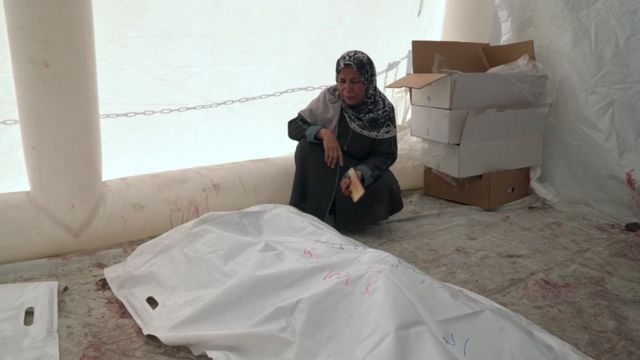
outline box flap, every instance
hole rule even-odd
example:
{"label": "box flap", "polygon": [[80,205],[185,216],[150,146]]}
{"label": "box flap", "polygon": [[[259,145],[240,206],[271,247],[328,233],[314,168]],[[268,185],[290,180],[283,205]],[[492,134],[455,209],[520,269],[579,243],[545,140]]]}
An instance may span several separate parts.
{"label": "box flap", "polygon": [[533,39],[528,41],[521,42],[504,45],[488,46],[483,48],[484,55],[490,67],[501,65],[515,61],[523,55],[528,54],[531,60],[535,60],[535,52]]}
{"label": "box flap", "polygon": [[406,87],[416,89],[422,88],[430,84],[435,81],[447,76],[447,74],[418,73],[414,74],[410,74],[385,86],[388,88],[399,88]]}
{"label": "box flap", "polygon": [[481,43],[457,42],[442,41],[421,41],[413,40],[412,45],[413,73],[432,73],[435,60],[438,54],[439,68],[459,71],[464,72],[485,72],[490,68],[485,58],[483,48],[487,48],[489,44]]}

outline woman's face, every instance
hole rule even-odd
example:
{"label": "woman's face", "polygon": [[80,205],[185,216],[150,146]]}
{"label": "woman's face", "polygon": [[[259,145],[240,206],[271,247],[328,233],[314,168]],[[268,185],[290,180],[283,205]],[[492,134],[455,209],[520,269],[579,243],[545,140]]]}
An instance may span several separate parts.
{"label": "woman's face", "polygon": [[363,100],[365,95],[366,89],[364,82],[356,70],[346,65],[340,72],[337,80],[341,97],[346,104],[352,106],[360,104]]}

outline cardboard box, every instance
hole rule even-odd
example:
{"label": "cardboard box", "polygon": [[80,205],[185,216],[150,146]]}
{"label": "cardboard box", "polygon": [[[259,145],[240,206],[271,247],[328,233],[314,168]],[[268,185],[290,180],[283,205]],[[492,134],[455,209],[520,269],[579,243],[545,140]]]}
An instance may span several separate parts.
{"label": "cardboard box", "polygon": [[412,105],[412,114],[410,124],[411,135],[429,140],[433,140],[449,144],[460,144],[464,138],[465,142],[497,140],[542,135],[547,116],[549,105],[545,104],[529,108],[511,108],[478,110],[474,111],[462,110],[449,110]]}
{"label": "cardboard box", "polygon": [[410,132],[412,136],[438,141],[450,144],[459,144],[465,123],[470,115],[468,111],[464,111],[446,110],[415,105],[411,105],[411,109]]}
{"label": "cardboard box", "polygon": [[[478,109],[518,105],[523,106],[539,104],[543,99],[547,79],[547,75],[526,73],[485,73],[492,67],[512,62],[526,54],[534,61],[535,57],[533,41],[496,46],[480,43],[429,41],[412,41],[412,49],[413,73],[406,76],[388,85],[389,88],[397,88],[406,87],[411,89],[411,104],[415,105],[449,109]],[[438,68],[438,73],[433,73],[435,64]]]}
{"label": "cardboard box", "polygon": [[459,178],[474,176],[490,172],[514,169],[538,165],[542,164],[543,136],[549,106],[545,105],[535,108],[502,110],[492,109],[482,111],[470,112],[465,122],[460,139],[460,144],[448,144],[431,140],[425,140],[426,146],[422,156],[425,165],[454,177]]}
{"label": "cardboard box", "polygon": [[477,206],[487,210],[491,210],[529,195],[529,168],[525,168],[519,169],[488,173],[480,176],[467,179],[460,179],[458,183],[454,184],[439,175],[429,168],[425,168],[424,173],[424,194],[465,204]]}
{"label": "cardboard box", "polygon": [[543,140],[541,136],[516,139],[470,144],[466,146],[455,145],[426,140],[427,146],[424,158],[424,164],[454,177],[467,177],[479,175],[484,173],[538,165],[542,164],[542,156]]}

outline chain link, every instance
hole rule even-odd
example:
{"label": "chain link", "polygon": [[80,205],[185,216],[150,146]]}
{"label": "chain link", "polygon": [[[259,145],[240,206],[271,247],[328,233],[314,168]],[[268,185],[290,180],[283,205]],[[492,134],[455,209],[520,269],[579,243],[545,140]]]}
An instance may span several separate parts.
{"label": "chain link", "polygon": [[15,125],[19,123],[20,122],[16,119],[5,119],[0,121],[0,124],[5,125]]}
{"label": "chain link", "polygon": [[[175,112],[195,111],[200,110],[216,108],[220,106],[226,106],[238,103],[244,103],[252,101],[261,100],[302,91],[309,91],[322,90],[328,88],[328,84],[320,86],[311,86],[291,88],[276,92],[249,97],[245,97],[206,104],[191,106],[183,106],[175,108],[167,108],[156,110],[133,111],[121,113],[100,114],[99,119],[109,119],[125,117],[148,116],[163,114],[169,114]],[[386,74],[399,67],[400,63],[408,58],[408,55],[405,56],[396,61],[389,63],[386,68],[376,74],[378,75]],[[16,125],[20,121],[16,119],[0,120],[0,125]],[[419,6],[422,7],[422,0]]]}
{"label": "chain link", "polygon": [[[116,113],[100,114],[99,119],[109,119],[125,117],[148,116],[162,114],[164,115],[176,112],[196,111],[200,110],[216,108],[220,106],[227,106],[239,103],[243,103],[260,100],[264,100],[273,97],[278,97],[287,94],[304,91],[313,91],[327,89],[328,85],[321,86],[311,86],[291,88],[276,92],[249,97],[245,97],[206,104],[191,106],[183,106],[175,108],[165,108],[157,110],[152,109],[141,111],[132,111],[121,113]],[[385,74],[398,67],[400,63],[408,57],[406,56],[397,61],[389,63],[387,68],[377,73],[377,75]],[[0,125],[16,125],[20,121],[16,119],[0,120]]]}
{"label": "chain link", "polygon": [[166,108],[158,110],[147,110],[135,112],[135,111],[123,113],[113,113],[100,115],[100,119],[108,119],[124,117],[147,116],[162,114],[167,114],[175,112],[179,112],[194,111],[215,108],[222,106],[227,106],[239,103],[244,103],[252,101],[262,100],[287,94],[304,91],[310,91],[323,90],[329,86],[324,85],[322,86],[315,86],[297,87],[271,93],[248,97],[244,97],[236,99],[232,99],[206,104],[191,106],[185,106],[174,108]]}
{"label": "chain link", "polygon": [[[99,119],[109,119],[125,117],[150,116],[160,114],[169,114],[175,112],[180,112],[193,111],[216,108],[220,106],[227,106],[239,103],[244,103],[252,101],[262,100],[287,94],[304,91],[311,91],[322,90],[328,87],[326,84],[322,86],[311,86],[291,88],[281,91],[277,91],[273,93],[235,99],[230,99],[223,101],[206,104],[191,106],[183,106],[175,108],[165,108],[157,110],[152,109],[141,111],[133,111],[121,113],[115,113],[101,114]],[[3,120],[0,120],[0,125],[17,125],[20,121],[16,119],[7,119]]]}

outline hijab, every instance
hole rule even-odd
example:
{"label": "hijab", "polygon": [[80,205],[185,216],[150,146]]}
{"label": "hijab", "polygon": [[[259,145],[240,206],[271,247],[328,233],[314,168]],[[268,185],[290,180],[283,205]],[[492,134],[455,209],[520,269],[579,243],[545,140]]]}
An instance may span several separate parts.
{"label": "hijab", "polygon": [[346,120],[352,130],[363,135],[376,139],[390,138],[396,135],[396,125],[393,105],[377,87],[375,65],[368,55],[361,51],[353,50],[343,53],[336,63],[336,80],[344,67],[351,67],[360,75],[366,88],[363,100],[359,105],[351,106],[342,101],[338,84],[334,85],[324,90],[303,110],[299,114],[312,124],[322,126],[336,133],[341,111],[345,116]]}

